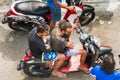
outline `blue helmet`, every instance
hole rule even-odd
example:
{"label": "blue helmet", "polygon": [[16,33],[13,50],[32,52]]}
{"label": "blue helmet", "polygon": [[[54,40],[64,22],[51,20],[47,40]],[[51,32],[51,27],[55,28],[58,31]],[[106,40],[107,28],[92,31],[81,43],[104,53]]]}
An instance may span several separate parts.
{"label": "blue helmet", "polygon": [[55,51],[52,50],[44,54],[44,60],[47,61],[53,61],[57,58],[58,54],[56,51]]}

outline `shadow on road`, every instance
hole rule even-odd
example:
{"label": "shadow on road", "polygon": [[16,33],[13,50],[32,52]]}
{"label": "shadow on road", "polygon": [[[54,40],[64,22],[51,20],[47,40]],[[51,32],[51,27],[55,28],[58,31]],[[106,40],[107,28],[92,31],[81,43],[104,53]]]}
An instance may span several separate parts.
{"label": "shadow on road", "polygon": [[21,58],[23,55],[26,48],[27,50],[28,46],[27,42],[28,38],[27,40],[28,34],[28,32],[20,32],[16,31],[12,31],[7,33],[6,31],[7,35],[5,34],[6,37],[5,38],[3,41],[0,41],[0,52],[4,53],[2,54],[2,58],[7,59],[13,61],[21,59]]}

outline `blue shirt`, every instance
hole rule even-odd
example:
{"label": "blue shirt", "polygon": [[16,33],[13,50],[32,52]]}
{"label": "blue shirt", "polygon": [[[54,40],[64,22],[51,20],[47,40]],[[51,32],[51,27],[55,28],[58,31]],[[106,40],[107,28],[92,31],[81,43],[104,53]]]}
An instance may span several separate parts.
{"label": "blue shirt", "polygon": [[107,73],[100,69],[102,68],[100,66],[96,66],[91,69],[91,74],[96,76],[96,80],[120,80],[120,72],[114,72],[110,74],[105,74]]}
{"label": "blue shirt", "polygon": [[[58,6],[54,3],[54,0],[47,0],[48,6],[54,8],[60,7]],[[61,3],[62,3],[62,0],[57,0]]]}

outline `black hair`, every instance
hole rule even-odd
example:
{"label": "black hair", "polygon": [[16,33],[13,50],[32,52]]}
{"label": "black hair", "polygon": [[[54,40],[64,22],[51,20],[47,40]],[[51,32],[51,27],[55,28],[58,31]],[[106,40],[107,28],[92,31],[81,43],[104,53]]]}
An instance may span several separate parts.
{"label": "black hair", "polygon": [[61,20],[58,25],[59,28],[62,32],[62,30],[66,31],[67,28],[72,28],[72,26],[69,22],[65,20]]}
{"label": "black hair", "polygon": [[41,23],[36,25],[37,29],[37,33],[40,33],[38,32],[42,33],[48,30],[49,30],[50,27],[45,23]]}
{"label": "black hair", "polygon": [[102,71],[103,70],[108,74],[110,74],[114,72],[115,66],[115,62],[114,57],[112,53],[111,53],[107,55],[106,55],[103,60],[103,64],[101,66]]}

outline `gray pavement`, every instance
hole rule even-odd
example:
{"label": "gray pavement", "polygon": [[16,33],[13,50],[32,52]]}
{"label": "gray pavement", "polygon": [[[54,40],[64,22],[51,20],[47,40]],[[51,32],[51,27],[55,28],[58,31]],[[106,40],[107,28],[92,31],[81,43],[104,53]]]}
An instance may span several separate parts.
{"label": "gray pavement", "polygon": [[[80,72],[68,73],[67,78],[61,79],[57,77],[52,76],[48,78],[30,77],[26,76],[22,71],[17,71],[16,68],[17,64],[18,64],[20,59],[23,57],[24,53],[24,51],[28,48],[28,44],[27,40],[28,36],[28,32],[20,31],[14,31],[10,29],[7,25],[8,24],[1,24],[0,22],[0,80],[95,80],[95,78],[89,75],[87,75],[82,72]],[[112,3],[111,5],[115,4],[115,9],[111,9],[109,10],[107,7],[105,10],[101,10],[101,7],[96,6],[97,10],[96,12],[97,14],[96,19],[90,24],[82,28],[86,33],[98,36],[100,38],[102,46],[103,45],[107,45],[112,47],[113,48],[113,52],[115,56],[115,60],[117,64],[116,67],[117,69],[118,67],[119,69],[120,65],[118,65],[118,58],[117,56],[119,52],[120,54],[119,46],[120,42],[120,26],[119,28],[120,22],[119,23],[120,19],[120,8],[119,10],[120,5],[117,3]],[[80,47],[79,41],[78,39],[78,35],[74,32],[72,35],[73,40],[77,48]],[[4,14],[2,14],[8,10],[8,6],[1,6],[0,9],[0,20]],[[113,12],[113,16],[109,17],[108,15],[112,13],[107,11],[112,11]],[[104,16],[106,12],[108,13],[107,18],[107,20]],[[110,6],[111,1],[113,1],[113,0],[109,0],[110,3],[109,4]],[[65,13],[64,11],[63,9],[63,13]],[[115,0],[114,1],[118,1],[116,0]],[[101,11],[101,15],[100,13]]]}

